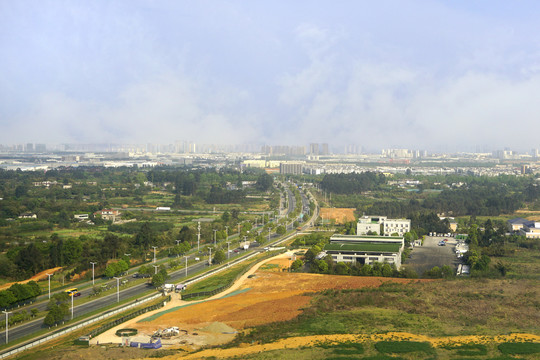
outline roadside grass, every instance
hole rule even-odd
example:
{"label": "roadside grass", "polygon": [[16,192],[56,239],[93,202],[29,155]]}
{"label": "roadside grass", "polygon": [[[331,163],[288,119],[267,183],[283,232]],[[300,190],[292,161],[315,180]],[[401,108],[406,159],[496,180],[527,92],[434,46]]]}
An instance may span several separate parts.
{"label": "roadside grass", "polygon": [[260,270],[270,270],[277,269],[281,266],[278,264],[266,264],[262,266],[261,265]]}
{"label": "roadside grass", "polygon": [[228,270],[222,272],[214,276],[209,277],[196,283],[188,288],[183,294],[188,294],[207,291],[211,291],[226,285],[230,283],[245,269],[246,265],[244,264],[239,264],[234,266],[233,266]]}

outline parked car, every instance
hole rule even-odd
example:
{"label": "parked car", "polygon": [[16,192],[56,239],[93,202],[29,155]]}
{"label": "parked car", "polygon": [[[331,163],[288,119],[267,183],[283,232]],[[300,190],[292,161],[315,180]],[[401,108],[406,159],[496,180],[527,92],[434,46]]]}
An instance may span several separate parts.
{"label": "parked car", "polygon": [[77,297],[78,297],[82,295],[81,292],[77,292],[72,296]]}
{"label": "parked car", "polygon": [[446,246],[446,242],[443,240],[441,241],[439,241],[438,246]]}

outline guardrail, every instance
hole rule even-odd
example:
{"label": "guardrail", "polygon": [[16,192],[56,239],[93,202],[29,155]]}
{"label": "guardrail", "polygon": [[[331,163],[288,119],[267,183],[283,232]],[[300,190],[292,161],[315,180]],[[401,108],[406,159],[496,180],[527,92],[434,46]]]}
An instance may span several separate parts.
{"label": "guardrail", "polygon": [[36,346],[84,327],[96,322],[107,318],[131,308],[142,305],[142,303],[150,301],[162,296],[161,294],[157,294],[138,301],[131,304],[96,317],[85,321],[79,324],[72,326],[36,340],[12,350],[0,354],[0,360],[14,355],[22,351],[24,351]]}

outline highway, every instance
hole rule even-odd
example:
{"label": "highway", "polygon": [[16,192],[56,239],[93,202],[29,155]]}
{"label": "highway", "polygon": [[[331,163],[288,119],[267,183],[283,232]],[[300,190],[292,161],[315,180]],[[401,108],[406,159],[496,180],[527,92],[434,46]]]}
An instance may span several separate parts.
{"label": "highway", "polygon": [[[81,296],[73,299],[75,318],[98,310],[113,305],[117,303],[117,293],[110,294],[85,303],[77,305],[80,299],[88,297],[93,291],[92,286],[81,290]],[[9,329],[9,338],[10,342],[24,337],[48,327],[43,324],[43,317],[35,320],[27,322]],[[119,293],[120,301],[143,294],[149,290],[149,286],[145,283],[129,287],[121,286]],[[207,261],[203,260],[188,267],[188,277],[193,274],[202,271],[207,265]],[[178,282],[185,277],[185,268],[169,273],[170,278],[167,282],[174,283]],[[296,200],[291,190],[285,187],[289,200],[289,205],[287,210],[287,214],[291,213],[294,209],[296,205]],[[26,308],[29,312],[31,308],[35,307],[42,311],[46,309],[48,301],[43,301]],[[275,233],[270,235],[270,240],[267,245],[271,246],[281,236]],[[259,250],[256,247],[247,251],[240,258]],[[5,332],[0,333],[0,343],[5,343]],[[109,287],[116,288],[116,280],[113,280],[108,283]],[[307,208],[309,209],[309,201],[302,192],[303,202],[308,204]],[[288,230],[293,230],[293,220],[286,226]],[[189,256],[193,259],[196,255]]]}

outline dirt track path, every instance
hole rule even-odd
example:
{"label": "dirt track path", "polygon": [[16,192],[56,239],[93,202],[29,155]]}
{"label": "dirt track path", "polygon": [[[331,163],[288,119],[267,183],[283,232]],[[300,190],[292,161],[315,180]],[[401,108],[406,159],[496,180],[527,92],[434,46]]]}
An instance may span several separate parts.
{"label": "dirt track path", "polygon": [[190,302],[181,300],[179,293],[171,293],[172,300],[163,307],[153,311],[145,313],[118,326],[112,328],[90,340],[90,344],[93,345],[111,343],[116,344],[120,344],[122,339],[114,334],[120,329],[134,327],[132,326],[141,320],[163,311],[179,306],[190,304],[195,304],[213,300],[222,297],[239,289],[250,275],[254,274],[262,265],[277,259],[288,258],[292,255],[292,251],[290,251],[271,258],[266,259],[256,264],[244,274],[230,287],[224,291],[204,300]]}

